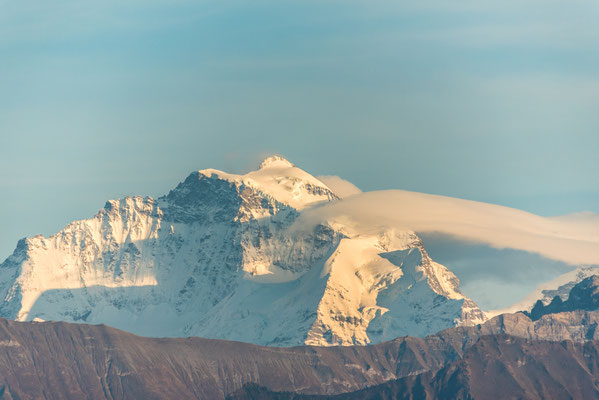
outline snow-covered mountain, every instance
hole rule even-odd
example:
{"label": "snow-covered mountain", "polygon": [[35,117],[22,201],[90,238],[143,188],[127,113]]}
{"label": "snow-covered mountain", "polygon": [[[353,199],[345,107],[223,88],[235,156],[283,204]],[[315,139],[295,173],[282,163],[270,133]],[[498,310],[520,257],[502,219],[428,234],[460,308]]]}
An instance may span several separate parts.
{"label": "snow-covered mountain", "polygon": [[424,336],[455,325],[471,325],[484,320],[484,313],[459,291],[457,276],[430,258],[418,236],[411,230],[384,226],[362,230],[354,224],[351,215],[342,214],[316,221],[301,218],[306,211],[343,201],[325,184],[281,157],[268,157],[257,170],[244,175],[234,175],[215,170],[204,170],[193,173],[166,195],[157,199],[133,197],[110,201],[91,219],[73,222],[51,237],[36,236],[19,241],[14,253],[0,265],[0,316],[18,320],[58,320],[106,324],[147,336],[197,336],[244,341],[267,345],[330,344],[363,344],[383,341],[404,335]]}
{"label": "snow-covered mountain", "polygon": [[536,288],[523,299],[504,309],[490,310],[485,311],[488,318],[498,315],[508,313],[514,313],[520,311],[529,312],[539,300],[544,305],[549,305],[557,295],[563,301],[567,301],[571,289],[577,284],[585,279],[594,275],[599,275],[599,266],[580,266],[573,270],[563,274],[548,282],[544,282]]}

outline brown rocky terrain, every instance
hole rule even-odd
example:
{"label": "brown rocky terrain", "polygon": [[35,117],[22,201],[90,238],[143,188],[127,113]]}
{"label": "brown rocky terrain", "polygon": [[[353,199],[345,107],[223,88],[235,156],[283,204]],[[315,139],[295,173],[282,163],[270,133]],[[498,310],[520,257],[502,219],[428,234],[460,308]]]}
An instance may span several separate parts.
{"label": "brown rocky terrain", "polygon": [[[468,375],[470,370],[463,366],[470,355],[483,356],[482,350],[487,349],[490,359],[504,353],[503,348],[493,349],[489,338],[499,338],[504,331],[526,337],[522,343],[539,343],[536,348],[554,348],[555,343],[532,340],[544,336],[554,338],[561,336],[583,338],[586,332],[569,324],[596,316],[572,313],[544,317],[535,323],[523,314],[503,315],[480,327],[451,329],[425,338],[406,337],[371,346],[271,348],[236,342],[195,338],[177,338],[161,339],[141,337],[109,327],[58,322],[35,323],[0,320],[0,392],[5,399],[70,398],[118,399],[125,398],[197,398],[214,399],[223,398],[252,383],[277,391],[290,391],[307,394],[336,394],[353,391],[406,377],[420,376],[429,380],[430,391],[438,390],[436,380],[449,373],[447,368],[458,368],[460,380]],[[597,354],[589,351],[585,359],[591,372],[598,359]],[[389,385],[403,385],[414,390],[423,384],[410,379]],[[593,350],[597,342],[593,341],[584,344],[558,345],[578,349],[588,345]],[[545,369],[543,352],[529,353],[532,358],[540,357],[539,368]],[[499,373],[486,368],[488,374]]]}
{"label": "brown rocky terrain", "polygon": [[461,346],[440,342],[438,338],[422,339],[408,337],[372,346],[271,348],[236,342],[195,338],[158,339],[141,337],[105,326],[99,326],[58,322],[19,322],[0,319],[0,392],[5,399],[73,398],[114,399],[164,399],[185,398],[218,399],[252,382],[277,390],[290,390],[312,393],[330,394],[350,391],[414,373],[439,368],[449,360],[460,356]]}
{"label": "brown rocky terrain", "polygon": [[334,396],[314,396],[291,393],[276,393],[262,387],[250,385],[230,396],[232,400],[261,400],[322,399],[326,398],[342,400],[427,399],[478,399],[482,400],[509,399],[599,399],[599,342],[595,341],[585,343],[533,341],[506,335],[482,336],[461,358],[450,363],[437,372],[432,371],[387,382],[376,386],[353,392]]}

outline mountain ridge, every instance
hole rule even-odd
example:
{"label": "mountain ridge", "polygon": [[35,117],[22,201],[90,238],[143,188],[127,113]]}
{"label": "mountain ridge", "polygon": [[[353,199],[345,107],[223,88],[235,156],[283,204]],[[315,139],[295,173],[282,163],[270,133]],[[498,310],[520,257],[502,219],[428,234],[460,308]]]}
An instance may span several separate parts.
{"label": "mountain ridge", "polygon": [[60,320],[74,322],[104,323],[136,333],[151,336],[197,336],[244,341],[267,345],[287,346],[302,344],[365,344],[409,334],[423,336],[451,326],[481,322],[485,316],[474,302],[460,292],[458,279],[446,268],[430,259],[417,235],[409,230],[387,229],[375,232],[352,231],[351,225],[338,220],[305,226],[296,224],[303,212],[326,203],[341,201],[326,185],[281,157],[272,157],[263,162],[260,169],[244,175],[235,175],[213,170],[201,170],[192,173],[167,194],[156,199],[136,196],[110,201],[92,219],[73,222],[51,237],[36,236],[20,242],[15,251],[0,267],[1,316],[19,320]]}
{"label": "mountain ridge", "polygon": [[[366,346],[321,346],[265,347],[247,343],[201,338],[152,338],[142,337],[104,325],[75,324],[64,322],[19,322],[0,318],[0,388],[3,398],[72,398],[91,397],[101,399],[130,398],[183,398],[218,399],[228,397],[246,399],[249,392],[253,399],[322,398],[315,395],[338,396],[342,398],[404,398],[436,398],[461,394],[475,398],[494,398],[515,394],[519,397],[535,399],[536,388],[542,388],[545,398],[594,397],[599,371],[599,334],[595,329],[599,320],[599,311],[575,310],[545,315],[534,321],[523,313],[500,315],[479,326],[450,328],[425,338],[405,337]],[[579,289],[590,294],[593,289],[582,284]]]}
{"label": "mountain ridge", "polygon": [[599,398],[599,390],[595,382],[599,376],[599,364],[596,357],[599,351],[597,342],[584,343],[532,341],[506,335],[497,335],[482,337],[457,360],[450,362],[438,371],[429,371],[401,378],[352,392],[333,395],[312,395],[289,392],[277,392],[255,384],[247,384],[241,389],[225,397],[230,400],[308,400],[335,399],[339,400],[422,399],[507,399],[511,398],[526,399],[583,399]]}

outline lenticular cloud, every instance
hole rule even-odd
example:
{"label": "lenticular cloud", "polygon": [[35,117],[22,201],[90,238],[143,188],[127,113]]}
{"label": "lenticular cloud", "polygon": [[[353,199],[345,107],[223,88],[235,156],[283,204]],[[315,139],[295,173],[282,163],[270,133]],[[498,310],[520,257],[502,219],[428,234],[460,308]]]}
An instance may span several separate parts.
{"label": "lenticular cloud", "polygon": [[565,217],[559,218],[546,218],[523,211],[501,206],[441,196],[398,190],[388,190],[358,194],[345,199],[308,210],[303,215],[298,224],[309,224],[325,221],[331,222],[342,221],[344,226],[352,226],[359,232],[374,231],[391,228],[421,232],[437,232],[456,236],[462,239],[490,245],[497,248],[512,248],[540,254],[548,258],[574,264],[599,264],[599,224],[591,223],[598,218]]}

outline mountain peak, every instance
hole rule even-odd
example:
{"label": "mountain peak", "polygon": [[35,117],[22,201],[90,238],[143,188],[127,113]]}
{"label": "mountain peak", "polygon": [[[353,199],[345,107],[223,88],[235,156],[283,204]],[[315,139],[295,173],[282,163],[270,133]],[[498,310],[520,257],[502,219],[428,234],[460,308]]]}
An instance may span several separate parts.
{"label": "mountain peak", "polygon": [[599,275],[593,275],[586,278],[577,284],[571,289],[567,300],[563,301],[559,296],[555,296],[549,305],[545,306],[541,300],[538,301],[530,312],[526,313],[531,319],[536,320],[547,314],[552,314],[562,312],[580,310],[592,311],[599,309]]}
{"label": "mountain peak", "polygon": [[[457,278],[446,268],[432,261],[417,236],[410,231],[381,228],[358,230],[352,220],[309,219],[296,224],[302,213],[315,205],[336,201],[340,198],[323,182],[281,157],[268,157],[259,170],[240,175],[209,169],[193,172],[166,195],[156,200],[134,196],[110,202],[91,219],[73,222],[53,236],[27,239],[0,268],[0,316],[23,320],[55,320],[103,323],[140,334],[162,337],[200,335],[279,346],[305,344],[366,344],[409,334],[425,335],[459,324],[472,324],[485,317],[476,305],[459,293]],[[351,238],[345,231],[355,232]]]}
{"label": "mountain peak", "polygon": [[277,155],[273,155],[268,157],[262,161],[259,168],[260,170],[270,168],[276,167],[281,168],[290,168],[296,166],[283,157]]}
{"label": "mountain peak", "polygon": [[[261,163],[260,168],[242,175],[229,173],[214,169],[205,169],[193,172],[171,192],[184,192],[185,202],[189,204],[195,204],[200,199],[204,199],[206,186],[218,186],[225,182],[227,187],[235,186],[255,189],[283,204],[299,210],[311,205],[325,201],[330,201],[340,199],[337,195],[322,182],[310,174],[294,165],[283,157],[277,156],[270,156]],[[191,192],[195,193],[191,198],[187,198]],[[204,188],[199,189],[198,184]],[[212,189],[207,192],[212,193]],[[169,196],[174,197],[169,192]],[[197,189],[201,192],[196,193]]]}

